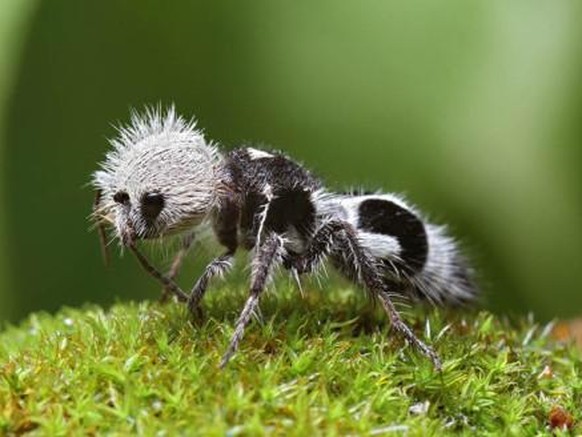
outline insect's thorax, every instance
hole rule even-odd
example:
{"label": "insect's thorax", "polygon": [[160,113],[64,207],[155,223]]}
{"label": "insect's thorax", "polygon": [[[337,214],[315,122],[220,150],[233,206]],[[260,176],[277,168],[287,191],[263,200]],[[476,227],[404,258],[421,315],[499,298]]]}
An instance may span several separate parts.
{"label": "insect's thorax", "polygon": [[230,248],[239,245],[249,250],[254,247],[258,239],[264,238],[269,232],[274,232],[287,238],[289,250],[300,252],[312,236],[316,226],[316,210],[313,200],[313,193],[321,187],[320,182],[303,167],[281,154],[273,152],[267,152],[249,148],[241,148],[228,153],[224,159],[224,168],[231,194],[225,198],[215,221],[215,231],[221,243]]}

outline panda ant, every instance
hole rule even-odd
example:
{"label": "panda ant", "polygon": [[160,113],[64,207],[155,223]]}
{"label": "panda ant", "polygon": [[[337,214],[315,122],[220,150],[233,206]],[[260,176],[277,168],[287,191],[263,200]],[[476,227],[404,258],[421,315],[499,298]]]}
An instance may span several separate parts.
{"label": "panda ant", "polygon": [[[179,301],[185,303],[194,315],[199,314],[201,302],[212,279],[225,274],[232,268],[235,253],[240,247],[251,252],[251,267],[249,293],[220,366],[224,367],[235,353],[265,289],[277,267],[289,270],[295,278],[315,272],[327,259],[349,279],[366,290],[384,308],[394,330],[431,360],[437,370],[441,370],[441,360],[435,351],[418,338],[402,319],[393,302],[394,297],[420,299],[436,304],[462,304],[474,300],[477,294],[472,270],[445,228],[427,222],[419,211],[399,195],[384,193],[335,193],[325,188],[320,180],[309,171],[282,153],[245,147],[222,153],[214,143],[206,140],[194,121],[183,119],[172,107],[165,111],[149,108],[142,114],[133,112],[130,125],[119,128],[118,136],[111,141],[112,149],[92,177],[96,195],[92,216],[97,225],[103,248],[105,244],[105,225],[111,225],[115,237],[134,254],[143,268],[163,285],[165,296],[173,295]],[[208,264],[188,294],[173,281],[193,240],[193,230],[201,225],[209,225],[225,251]],[[163,239],[174,235],[182,235],[182,245],[167,275],[160,273],[137,248],[138,241]]]}

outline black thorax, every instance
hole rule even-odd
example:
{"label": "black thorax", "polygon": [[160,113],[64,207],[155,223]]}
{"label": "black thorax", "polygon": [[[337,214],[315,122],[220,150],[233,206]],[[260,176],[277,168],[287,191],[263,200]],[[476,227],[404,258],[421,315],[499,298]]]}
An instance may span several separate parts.
{"label": "black thorax", "polygon": [[245,147],[229,152],[224,159],[224,170],[231,193],[223,201],[215,223],[215,230],[220,242],[230,248],[237,242],[247,249],[254,248],[258,237],[262,239],[271,231],[283,235],[291,235],[304,241],[309,240],[315,229],[315,208],[312,201],[312,193],[321,187],[321,183],[308,171],[282,154],[275,152],[254,157]]}

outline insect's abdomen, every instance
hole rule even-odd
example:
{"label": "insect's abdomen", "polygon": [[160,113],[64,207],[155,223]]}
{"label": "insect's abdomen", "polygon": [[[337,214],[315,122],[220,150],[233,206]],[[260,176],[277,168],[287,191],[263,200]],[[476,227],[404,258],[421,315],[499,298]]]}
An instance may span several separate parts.
{"label": "insect's abdomen", "polygon": [[412,297],[422,298],[437,303],[460,303],[472,300],[476,292],[472,279],[472,272],[458,249],[456,242],[446,234],[445,228],[425,222],[419,213],[400,198],[389,194],[359,196],[344,196],[340,201],[345,218],[357,229],[360,242],[371,254],[381,262],[386,275],[387,283],[396,287],[394,291],[406,293]]}
{"label": "insect's abdomen", "polygon": [[427,236],[423,222],[411,211],[390,200],[382,198],[367,198],[359,203],[357,213],[358,219],[357,228],[364,232],[395,238],[400,246],[397,254],[387,246],[385,252],[387,258],[394,258],[393,261],[401,264],[401,268],[414,272],[421,271],[427,261],[428,253],[428,247]]}

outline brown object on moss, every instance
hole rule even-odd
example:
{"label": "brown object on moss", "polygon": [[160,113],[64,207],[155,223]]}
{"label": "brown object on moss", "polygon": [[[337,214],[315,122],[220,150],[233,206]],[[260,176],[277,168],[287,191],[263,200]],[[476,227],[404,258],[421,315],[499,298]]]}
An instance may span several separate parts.
{"label": "brown object on moss", "polygon": [[548,418],[551,429],[555,429],[570,430],[573,428],[574,421],[572,415],[562,407],[556,405],[552,407]]}
{"label": "brown object on moss", "polygon": [[582,349],[582,318],[579,318],[571,320],[557,323],[552,332],[554,338],[560,341],[567,341],[574,340],[578,347]]}

